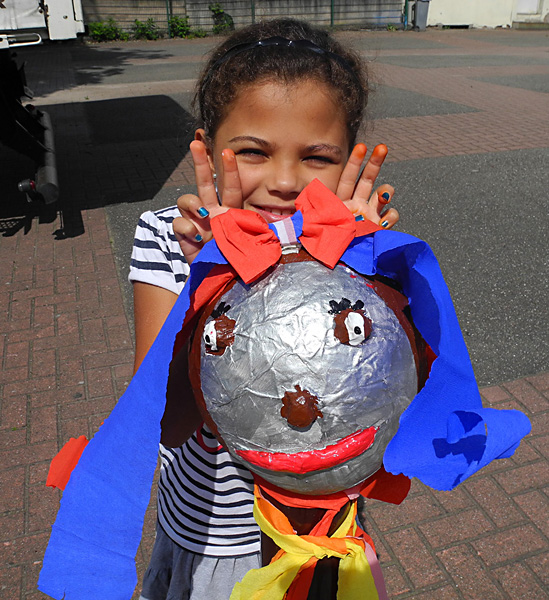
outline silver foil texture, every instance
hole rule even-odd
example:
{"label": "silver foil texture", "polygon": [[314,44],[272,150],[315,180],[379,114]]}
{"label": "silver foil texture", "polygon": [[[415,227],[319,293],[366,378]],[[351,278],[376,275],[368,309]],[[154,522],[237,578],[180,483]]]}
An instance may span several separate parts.
{"label": "silver foil texture", "polygon": [[[200,371],[202,391],[207,409],[230,453],[263,478],[282,488],[304,494],[325,494],[349,488],[365,480],[381,466],[385,447],[396,432],[399,418],[417,392],[417,372],[410,343],[395,314],[373,290],[370,282],[342,265],[331,270],[316,262],[297,262],[279,265],[271,274],[248,286],[239,281],[219,300],[202,333]],[[363,437],[374,440],[369,448]]]}

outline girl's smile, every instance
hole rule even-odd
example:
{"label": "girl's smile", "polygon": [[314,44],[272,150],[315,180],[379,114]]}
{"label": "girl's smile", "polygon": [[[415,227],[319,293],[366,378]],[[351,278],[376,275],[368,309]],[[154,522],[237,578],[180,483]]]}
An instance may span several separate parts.
{"label": "girl's smile", "polygon": [[[269,222],[280,220],[296,212],[294,201],[306,185],[316,177],[334,193],[347,160],[349,143],[344,113],[335,101],[333,92],[327,85],[313,79],[288,84],[276,82],[266,82],[244,87],[231,106],[228,114],[219,127],[212,145],[208,145],[211,166],[217,174],[218,189],[223,191],[223,174],[221,154],[225,148],[235,152],[243,197],[242,208],[255,211]],[[197,130],[197,138],[205,140],[203,130]]]}

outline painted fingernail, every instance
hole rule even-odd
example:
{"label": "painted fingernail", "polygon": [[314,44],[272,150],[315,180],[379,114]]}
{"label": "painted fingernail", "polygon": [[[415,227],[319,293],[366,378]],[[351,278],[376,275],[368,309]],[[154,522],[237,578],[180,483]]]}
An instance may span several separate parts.
{"label": "painted fingernail", "polygon": [[200,217],[206,217],[209,215],[209,211],[204,207],[200,207],[197,211]]}
{"label": "painted fingernail", "polygon": [[199,234],[198,233],[195,237],[195,241],[197,242],[201,242],[203,241],[203,237]]}
{"label": "painted fingernail", "polygon": [[381,196],[386,202],[389,202],[390,198],[390,194],[388,192],[384,192]]}
{"label": "painted fingernail", "polygon": [[380,225],[381,227],[386,228],[389,224],[390,223],[386,220],[385,220],[380,223]]}
{"label": "painted fingernail", "polygon": [[355,220],[356,222],[363,221],[364,221],[364,216],[361,214],[359,214],[355,216]]}

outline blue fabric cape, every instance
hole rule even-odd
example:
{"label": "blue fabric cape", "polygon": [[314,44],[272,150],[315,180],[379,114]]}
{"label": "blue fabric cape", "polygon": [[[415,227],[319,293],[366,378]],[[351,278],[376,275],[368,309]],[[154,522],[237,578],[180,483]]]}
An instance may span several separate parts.
{"label": "blue fabric cape", "polygon": [[[190,278],[150,351],[109,417],[86,448],[65,489],[46,553],[38,584],[41,591],[58,600],[130,600],[137,581],[134,559],[141,539],[144,516],[149,502],[160,437],[160,421],[164,411],[166,386],[175,337],[181,328],[191,295],[213,266],[228,263],[212,240],[202,250],[192,265]],[[387,471],[417,478],[435,489],[449,490],[494,459],[510,456],[530,429],[530,422],[521,412],[483,408],[467,351],[449,293],[434,255],[426,243],[409,235],[391,231],[381,231],[354,240],[343,255],[341,261],[363,275],[379,274],[397,280],[408,297],[415,324],[438,358],[434,361],[428,381],[401,417],[400,428],[385,451],[384,464]],[[292,218],[298,237],[302,230],[302,217],[298,210]]]}

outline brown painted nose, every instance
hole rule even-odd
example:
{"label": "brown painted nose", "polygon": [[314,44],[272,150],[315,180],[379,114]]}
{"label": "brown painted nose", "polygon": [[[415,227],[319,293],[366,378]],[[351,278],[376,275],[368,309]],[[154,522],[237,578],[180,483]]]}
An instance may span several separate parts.
{"label": "brown painted nose", "polygon": [[318,417],[322,418],[323,414],[318,407],[318,398],[312,394],[307,390],[302,390],[299,385],[295,385],[295,392],[286,392],[282,400],[283,405],[281,409],[281,416],[286,419],[291,426],[299,428],[308,428]]}

